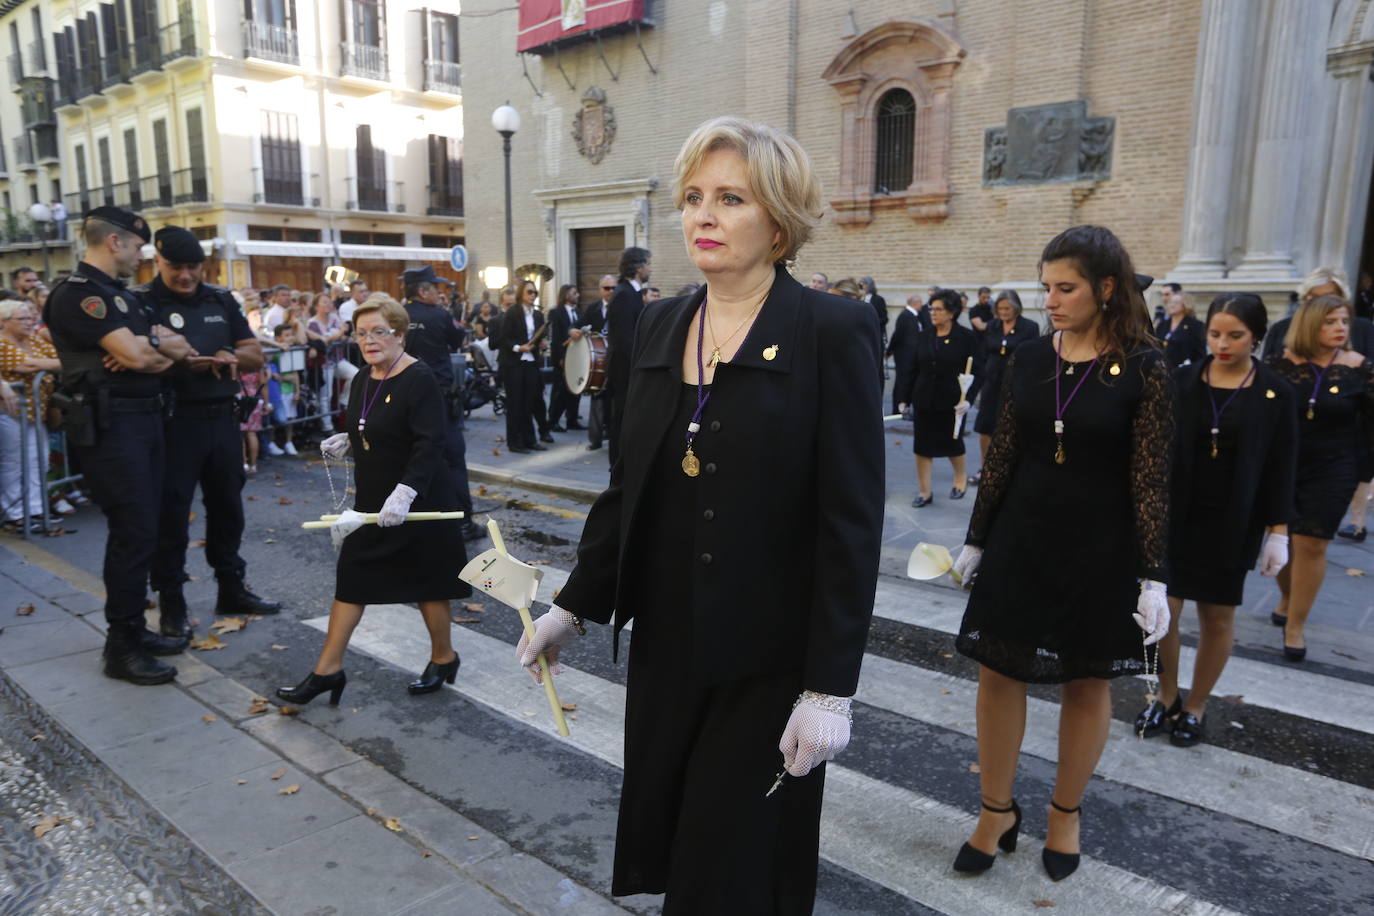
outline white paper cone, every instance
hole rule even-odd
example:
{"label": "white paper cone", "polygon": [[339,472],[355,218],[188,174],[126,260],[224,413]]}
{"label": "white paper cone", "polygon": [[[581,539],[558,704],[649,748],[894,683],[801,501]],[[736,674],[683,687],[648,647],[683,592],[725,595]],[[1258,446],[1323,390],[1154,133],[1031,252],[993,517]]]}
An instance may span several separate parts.
{"label": "white paper cone", "polygon": [[923,581],[933,580],[950,571],[953,565],[951,554],[945,546],[921,542],[916,545],[909,558],[907,568],[908,577]]}
{"label": "white paper cone", "polygon": [[543,570],[517,560],[493,547],[480,554],[468,563],[459,574],[459,578],[513,608],[528,608],[534,606],[539,585],[543,575]]}

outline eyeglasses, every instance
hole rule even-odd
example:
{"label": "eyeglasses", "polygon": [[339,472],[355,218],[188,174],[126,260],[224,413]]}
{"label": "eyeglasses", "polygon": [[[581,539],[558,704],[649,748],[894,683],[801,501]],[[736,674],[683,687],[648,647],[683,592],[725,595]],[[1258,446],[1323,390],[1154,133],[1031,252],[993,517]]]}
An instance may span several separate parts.
{"label": "eyeglasses", "polygon": [[31,315],[11,315],[8,320],[20,321],[33,323],[37,321],[37,318]]}
{"label": "eyeglasses", "polygon": [[603,286],[602,285],[601,290],[606,291],[613,291],[615,287],[611,286]]}
{"label": "eyeglasses", "polygon": [[359,340],[367,340],[371,338],[382,340],[397,333],[394,329],[388,328],[374,328],[372,329],[360,329],[355,332],[355,338]]}

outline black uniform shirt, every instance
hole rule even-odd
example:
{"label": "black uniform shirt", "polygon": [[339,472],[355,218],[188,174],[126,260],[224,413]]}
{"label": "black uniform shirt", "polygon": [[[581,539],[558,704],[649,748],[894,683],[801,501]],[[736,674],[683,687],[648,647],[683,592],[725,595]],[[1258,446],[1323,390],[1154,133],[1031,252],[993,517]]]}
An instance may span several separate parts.
{"label": "black uniform shirt", "polygon": [[63,385],[73,391],[91,391],[98,388],[107,388],[112,396],[133,398],[154,396],[160,393],[161,379],[158,375],[133,371],[109,372],[99,365],[107,351],[98,344],[104,336],[126,326],[135,336],[148,337],[153,322],[141,297],[126,289],[123,283],[82,260],[72,275],[57,284],[44,307],[43,316],[63,366]]}
{"label": "black uniform shirt", "polygon": [[[159,323],[183,335],[200,356],[210,356],[223,349],[233,353],[237,341],[254,338],[254,334],[230,293],[225,289],[201,282],[190,296],[184,297],[175,293],[157,277],[142,292],[154,310]],[[169,378],[181,404],[230,399],[239,393],[239,382],[225,373],[219,379],[210,371],[198,372],[177,369]]]}
{"label": "black uniform shirt", "polygon": [[464,333],[454,326],[452,315],[444,308],[413,300],[406,303],[405,308],[411,320],[405,342],[405,351],[429,367],[438,382],[441,390],[446,391],[452,387],[454,379],[450,354],[460,348],[464,341]]}

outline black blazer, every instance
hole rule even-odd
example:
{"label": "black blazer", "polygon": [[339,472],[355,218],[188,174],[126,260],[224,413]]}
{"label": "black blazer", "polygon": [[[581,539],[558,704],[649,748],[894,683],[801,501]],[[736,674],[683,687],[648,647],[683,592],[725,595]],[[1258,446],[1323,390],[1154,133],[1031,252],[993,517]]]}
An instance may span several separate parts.
{"label": "black blazer", "polygon": [[1166,315],[1155,327],[1155,335],[1162,343],[1166,358],[1171,368],[1175,369],[1186,363],[1195,364],[1207,357],[1208,353],[1205,340],[1205,325],[1195,317],[1184,316],[1177,329],[1171,332],[1169,319]]}
{"label": "black blazer", "polygon": [[605,323],[609,349],[608,388],[613,392],[624,393],[629,383],[636,330],[644,307],[642,289],[637,291],[628,280],[622,279],[618,283],[607,308]]}
{"label": "black blazer", "polygon": [[[530,339],[525,323],[523,305],[516,303],[507,308],[488,330],[493,349],[498,353],[498,364],[502,369],[516,365],[520,360],[521,354],[513,351],[513,347],[527,343]],[[535,332],[545,323],[542,311],[536,307],[533,311],[533,321]],[[538,354],[535,354],[536,360],[534,365],[538,366]]]}
{"label": "black blazer", "polygon": [[957,376],[965,371],[970,357],[973,361],[973,382],[965,398],[972,404],[982,386],[985,374],[985,357],[980,333],[953,323],[947,337],[939,337],[932,326],[922,331],[918,338],[913,358],[907,365],[909,382],[907,397],[902,401],[922,410],[952,410],[959,399],[960,391]]}
{"label": "black blazer", "polygon": [[579,308],[579,314],[583,325],[587,326],[592,333],[605,333],[605,304],[599,299],[584,308]]}
{"label": "black blazer", "polygon": [[880,294],[874,293],[870,300],[870,304],[874,309],[880,324],[880,330],[885,334],[889,319],[888,310],[886,300]]}
{"label": "black blazer", "polygon": [[[716,389],[730,394],[708,404],[701,434],[703,473],[699,480],[703,511],[682,522],[691,529],[696,552],[692,657],[702,683],[720,683],[772,673],[801,671],[806,689],[846,697],[855,692],[875,596],[884,509],[885,470],[879,329],[868,305],[805,288],[779,267],[774,285],[734,359],[716,368]],[[683,430],[669,428],[681,396],[681,363],[690,322],[707,292],[705,287],[691,296],[662,300],[647,306],[636,342],[621,436],[621,458],[612,469],[610,483],[590,511],[579,546],[577,564],[558,597],[558,605],[586,619],[614,624],[616,636],[635,611],[627,598],[646,592],[640,580],[643,520],[637,514],[659,448],[681,451]]]}
{"label": "black blazer", "polygon": [[1015,348],[1040,336],[1040,328],[1034,321],[1021,315],[1015,320],[1013,334],[1005,335],[1002,321],[994,316],[981,336],[985,355],[985,385],[995,389],[999,386],[1003,371]]}
{"label": "black blazer", "polygon": [[[569,339],[570,332],[573,326],[566,306],[561,305],[554,308],[548,316],[549,328],[550,353],[554,365],[559,366],[563,364],[566,354],[566,345]],[[578,327],[588,324],[586,319],[579,308],[578,313]]]}
{"label": "black blazer", "polygon": [[1250,394],[1263,396],[1238,397],[1230,409],[1239,411],[1240,435],[1236,450],[1237,457],[1225,513],[1217,517],[1211,509],[1206,520],[1193,518],[1193,481],[1196,460],[1205,445],[1198,442],[1201,415],[1210,415],[1211,407],[1200,375],[1210,361],[1211,357],[1174,371],[1176,434],[1171,480],[1170,517],[1171,543],[1178,543],[1192,525],[1204,525],[1217,532],[1217,554],[1211,564],[1225,569],[1254,568],[1266,526],[1289,523],[1298,517],[1294,500],[1298,428],[1298,397],[1287,381],[1257,360]]}
{"label": "black blazer", "polygon": [[904,398],[910,382],[909,371],[915,359],[915,350],[922,327],[922,320],[908,308],[903,308],[896,318],[888,342],[887,352],[893,357],[896,373],[896,380],[894,384],[894,393]]}

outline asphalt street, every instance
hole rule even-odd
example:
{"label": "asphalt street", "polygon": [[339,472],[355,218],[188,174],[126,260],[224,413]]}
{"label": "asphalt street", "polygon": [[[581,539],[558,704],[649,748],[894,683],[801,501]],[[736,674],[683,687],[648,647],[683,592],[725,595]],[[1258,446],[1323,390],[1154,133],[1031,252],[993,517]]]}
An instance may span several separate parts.
{"label": "asphalt street", "polygon": [[[1368,579],[1347,569],[1374,575],[1374,544],[1337,543],[1309,638],[1310,660],[1299,667],[1283,661],[1267,617],[1277,591],[1269,580],[1251,579],[1238,620],[1238,649],[1208,713],[1208,742],[1187,751],[1129,735],[1145,689],[1138,680],[1115,681],[1113,736],[1084,805],[1082,871],[1064,884],[1051,884],[1039,869],[1038,848],[1054,773],[1055,690],[1035,687],[1018,792],[1027,817],[1022,849],[979,879],[956,878],[948,867],[978,805],[973,709],[975,665],[952,651],[963,595],[949,585],[905,579],[905,557],[919,539],[957,546],[974,498],[949,502],[948,463],[938,463],[933,507],[910,509],[914,480],[908,431],[891,425],[883,573],[855,716],[854,741],[828,773],[818,913],[842,914],[1058,912],[1312,914],[1374,912],[1374,598]],[[564,656],[563,701],[577,704],[569,741],[554,735],[542,696],[513,664],[520,623],[513,612],[482,597],[455,604],[455,643],[464,661],[454,688],[410,698],[404,685],[426,663],[426,642],[418,612],[400,605],[371,608],[349,653],[349,685],[337,709],[320,700],[300,710],[299,719],[429,798],[597,894],[608,895],[620,772],[619,732],[625,665],[611,662],[609,633],[596,629]],[[335,571],[328,533],[301,530],[300,522],[333,510],[346,485],[340,468],[327,469],[317,455],[263,460],[245,492],[248,528],[243,549],[252,589],[287,608],[222,637],[225,649],[193,653],[196,660],[262,697],[306,675],[320,647]],[[480,410],[467,426],[476,517],[497,519],[512,553],[546,568],[545,603],[572,566],[589,495],[606,480],[605,452],[587,452],[577,434],[560,435],[553,451],[527,456],[505,455],[502,420]],[[105,526],[90,508],[65,521],[68,534],[8,546],[85,588],[98,576]],[[214,583],[199,551],[192,549],[187,594],[201,634],[213,620]],[[615,901],[634,913],[657,913],[657,897]],[[192,540],[203,537],[203,518],[192,518]]]}

